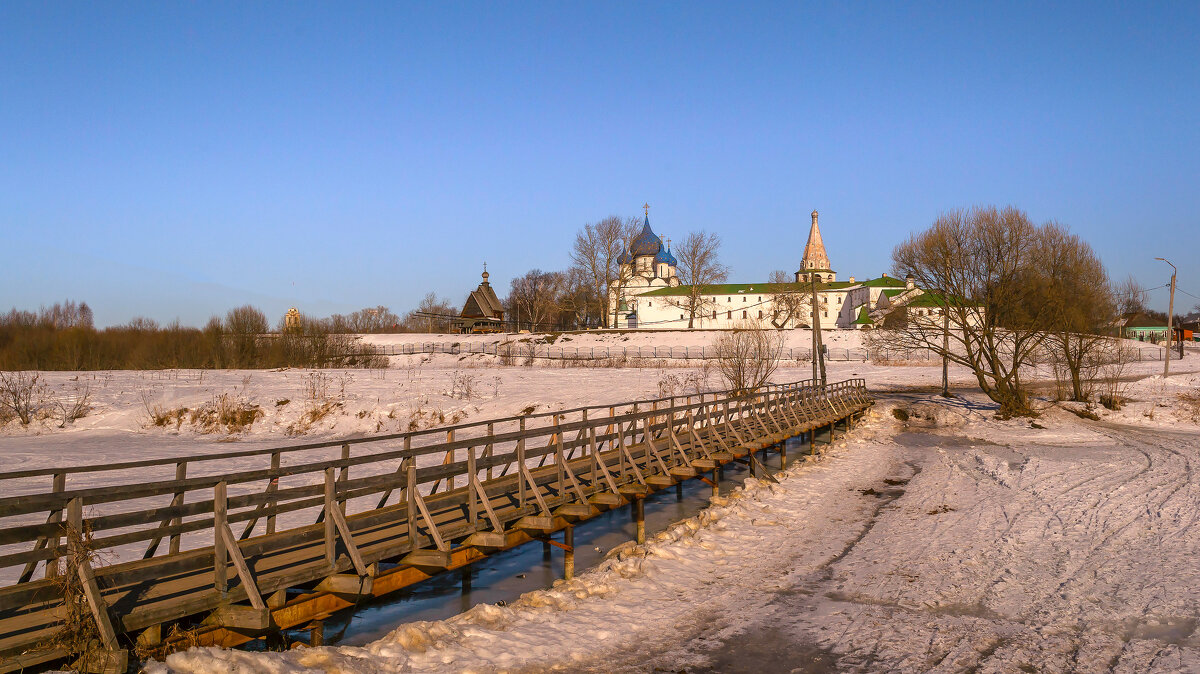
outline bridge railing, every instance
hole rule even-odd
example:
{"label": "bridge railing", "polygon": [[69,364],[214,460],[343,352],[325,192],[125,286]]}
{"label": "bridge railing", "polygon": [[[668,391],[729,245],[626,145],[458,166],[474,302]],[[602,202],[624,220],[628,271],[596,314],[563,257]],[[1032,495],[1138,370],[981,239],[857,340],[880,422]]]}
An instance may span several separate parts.
{"label": "bridge railing", "polygon": [[[116,635],[145,629],[159,640],[163,623],[212,612],[211,629],[258,633],[272,625],[294,626],[302,614],[270,612],[288,602],[288,589],[300,589],[304,597],[333,597],[368,593],[377,577],[387,586],[419,580],[413,569],[448,568],[480,557],[479,551],[519,544],[600,512],[598,506],[613,507],[740,457],[754,465],[753,452],[803,432],[844,419],[871,404],[862,379],[819,385],[809,381],[767,385],[754,392],[703,393],[497,419],[407,433],[260,449],[3,472],[0,480],[0,672],[23,668],[66,655],[42,647],[59,629],[62,602],[59,575],[79,576],[108,657],[125,657]],[[88,558],[105,562],[95,569]]]}
{"label": "bridge railing", "polygon": [[[648,416],[657,419],[731,408],[732,421],[753,413],[776,397],[805,395],[834,401],[850,394],[865,395],[865,384],[856,379],[816,387],[809,381],[767,386],[748,397],[727,392],[657,398],[610,406],[592,406],[470,423],[412,432],[277,447],[75,466],[37,468],[0,473],[0,582],[29,582],[39,570],[52,576],[57,559],[66,553],[60,534],[69,503],[78,500],[86,515],[81,522],[92,534],[95,549],[121,560],[167,554],[212,543],[214,487],[226,485],[230,523],[241,523],[240,540],[313,521],[298,514],[306,510],[318,511],[323,505],[326,471],[335,470],[339,501],[359,512],[386,506],[391,495],[410,486],[410,480],[426,495],[466,485],[471,462],[480,481],[514,473],[521,460],[545,465],[555,436],[590,430],[608,438],[615,428],[628,428]],[[13,579],[11,568],[21,569]]]}

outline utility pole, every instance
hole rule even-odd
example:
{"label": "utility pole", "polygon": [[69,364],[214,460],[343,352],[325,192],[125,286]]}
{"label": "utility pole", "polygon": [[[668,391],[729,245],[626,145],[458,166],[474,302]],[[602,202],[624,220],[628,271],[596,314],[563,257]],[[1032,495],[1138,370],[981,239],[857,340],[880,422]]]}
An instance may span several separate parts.
{"label": "utility pole", "polygon": [[942,380],[942,395],[945,399],[950,397],[948,389],[948,361],[949,339],[949,320],[948,303],[942,306],[943,320],[943,335]]}
{"label": "utility pole", "polygon": [[1168,326],[1167,339],[1164,362],[1164,379],[1169,375],[1169,364],[1171,353],[1171,345],[1173,333],[1173,307],[1176,282],[1177,269],[1173,264],[1164,258],[1159,257],[1155,260],[1163,261],[1172,266],[1173,271],[1170,283],[1170,295],[1168,315]]}
{"label": "utility pole", "polygon": [[[813,349],[813,379],[824,386],[826,379],[826,371],[822,348],[821,329],[818,298],[816,286],[815,274],[810,274],[812,303]],[[820,374],[818,380],[818,361]]]}

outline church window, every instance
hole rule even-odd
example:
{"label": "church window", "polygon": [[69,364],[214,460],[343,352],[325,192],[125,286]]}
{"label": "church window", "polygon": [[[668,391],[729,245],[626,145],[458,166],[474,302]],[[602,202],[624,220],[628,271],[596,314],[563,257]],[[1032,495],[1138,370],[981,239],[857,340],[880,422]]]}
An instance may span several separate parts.
{"label": "church window", "polygon": [[680,319],[681,321],[684,317],[683,313],[682,315],[681,313],[679,317]]}
{"label": "church window", "polygon": [[717,312],[714,310],[712,313],[712,318],[714,321],[717,317]]}
{"label": "church window", "polygon": [[748,317],[747,314],[748,312],[744,310],[743,309],[742,315],[743,313],[742,318],[745,319]]}
{"label": "church window", "polygon": [[763,311],[760,309],[758,312],[758,318],[761,319],[763,318]]}
{"label": "church window", "polygon": [[744,295],[743,297],[743,302],[746,302],[747,300],[747,299]]}
{"label": "church window", "polygon": [[733,312],[729,311],[727,313],[727,319],[731,319],[732,317],[732,313]]}
{"label": "church window", "polygon": [[731,302],[732,301],[731,297],[727,297],[727,302]]}

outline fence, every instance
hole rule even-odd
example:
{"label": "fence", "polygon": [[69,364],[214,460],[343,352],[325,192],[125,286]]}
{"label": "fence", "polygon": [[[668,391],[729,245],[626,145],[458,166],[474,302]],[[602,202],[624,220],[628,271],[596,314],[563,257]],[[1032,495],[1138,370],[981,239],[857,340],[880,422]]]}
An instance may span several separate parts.
{"label": "fence", "polygon": [[[515,361],[538,359],[574,361],[699,360],[718,359],[717,347],[713,346],[610,346],[578,347],[526,342],[428,342],[393,345],[375,345],[375,355],[396,356],[426,354],[445,354],[460,355],[485,354]],[[826,361],[940,361],[940,356],[930,349],[917,348],[877,347],[825,348]],[[1162,361],[1164,349],[1159,347],[1130,348],[1122,349],[1126,361]],[[782,350],[781,360],[812,362],[812,349],[787,347]]]}

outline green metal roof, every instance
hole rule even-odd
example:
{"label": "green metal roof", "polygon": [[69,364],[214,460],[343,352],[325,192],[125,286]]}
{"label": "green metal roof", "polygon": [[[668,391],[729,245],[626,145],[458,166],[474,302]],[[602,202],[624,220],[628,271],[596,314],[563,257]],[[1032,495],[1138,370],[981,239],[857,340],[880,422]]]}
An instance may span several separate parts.
{"label": "green metal roof", "polygon": [[[776,284],[764,282],[762,283],[736,284],[713,284],[702,286],[701,295],[731,295],[759,293],[764,294],[772,294],[792,292],[810,292],[813,284],[807,283],[788,283]],[[639,295],[641,297],[670,296],[685,296],[691,293],[691,286],[682,285],[675,287],[667,287],[658,289]],[[816,283],[817,291],[834,291],[843,290],[853,285],[848,282]]]}
{"label": "green metal roof", "polygon": [[948,297],[938,293],[926,291],[902,305],[906,307],[941,307],[946,306],[949,299],[949,304],[960,306],[972,306],[972,304],[964,299],[951,296]]}
{"label": "green metal roof", "polygon": [[866,287],[881,287],[902,288],[906,286],[906,281],[902,279],[898,279],[893,277],[884,277],[868,280],[860,283]]}
{"label": "green metal roof", "polygon": [[904,292],[904,289],[886,289],[882,291],[882,294],[890,298],[895,296]]}
{"label": "green metal roof", "polygon": [[863,305],[860,309],[857,319],[851,324],[858,325],[872,325],[875,323],[868,314],[866,305]]}

